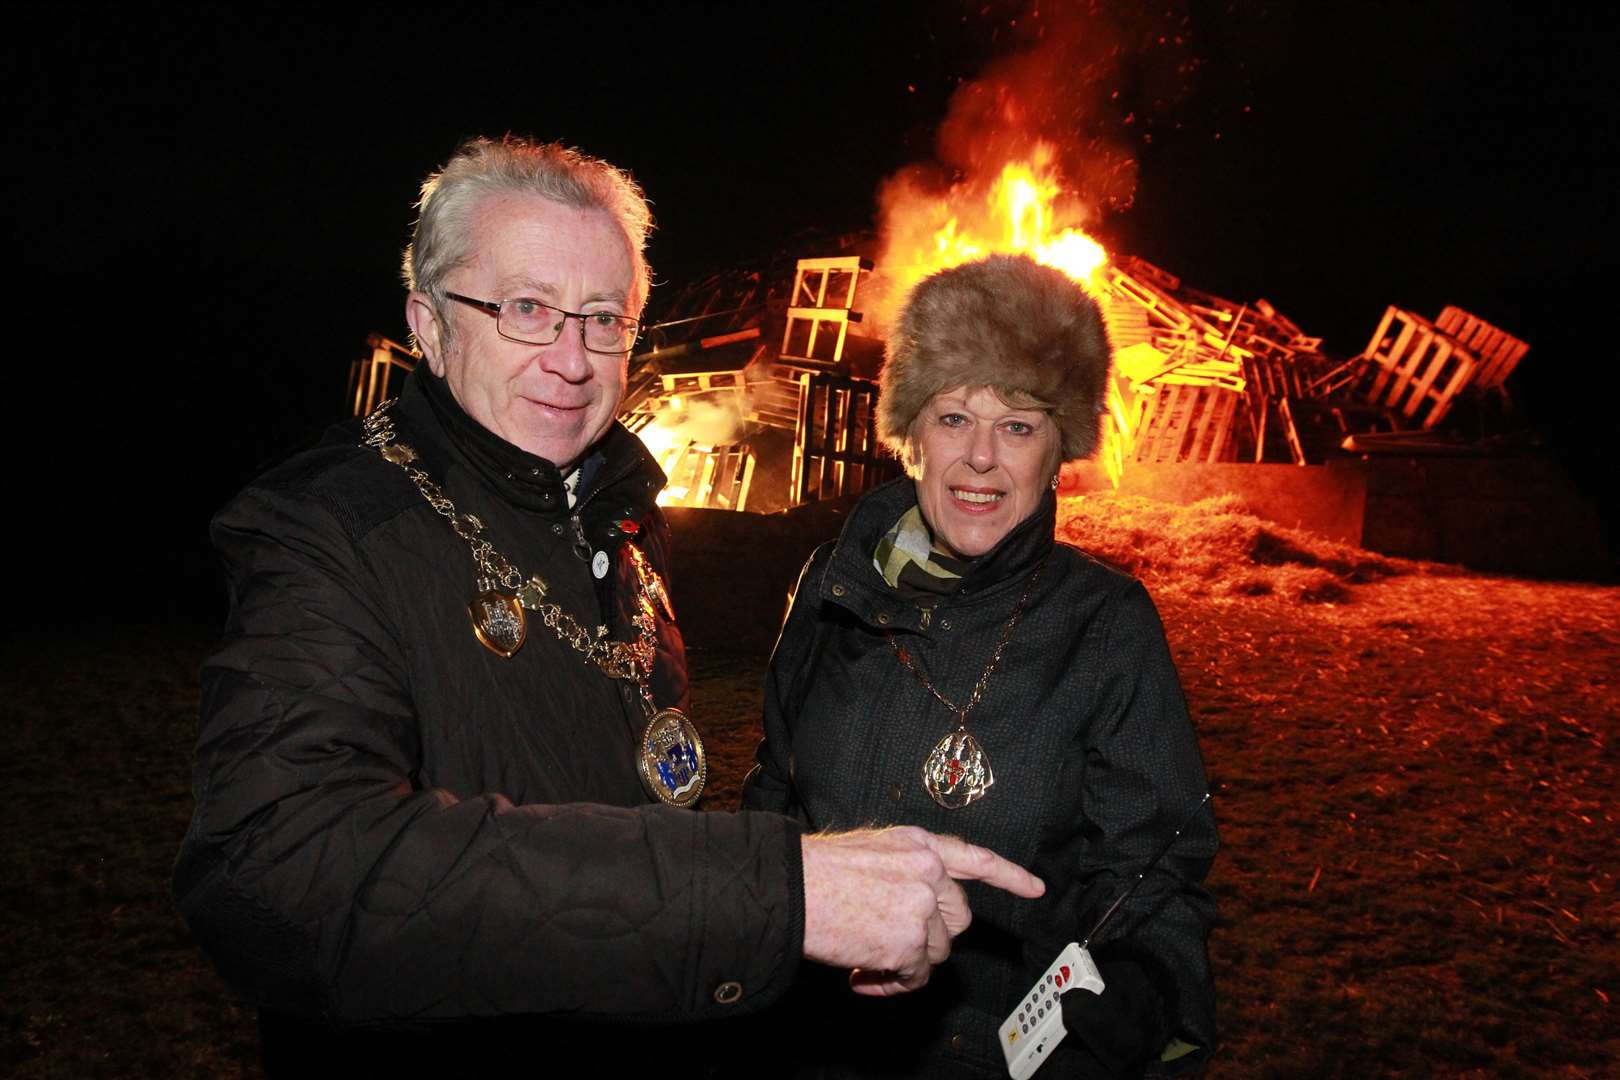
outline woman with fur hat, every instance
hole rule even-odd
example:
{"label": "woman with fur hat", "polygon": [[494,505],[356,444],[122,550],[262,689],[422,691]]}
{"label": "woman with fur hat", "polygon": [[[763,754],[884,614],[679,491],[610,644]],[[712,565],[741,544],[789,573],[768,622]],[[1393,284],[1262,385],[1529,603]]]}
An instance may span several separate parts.
{"label": "woman with fur hat", "polygon": [[818,549],[804,570],[770,667],[758,764],[745,785],[744,806],[792,813],[817,831],[906,823],[965,837],[1028,867],[1048,883],[1044,897],[1026,901],[965,884],[976,917],[926,988],[877,1001],[886,973],[806,969],[795,999],[777,1012],[796,1030],[836,1030],[837,1040],[788,1040],[806,1076],[1005,1076],[1000,1027],[1067,942],[1085,940],[1114,901],[1126,897],[1089,944],[1106,988],[1070,991],[1061,998],[1066,1037],[1042,1066],[1041,1077],[1128,1076],[1195,1069],[1214,1047],[1213,988],[1205,943],[1215,910],[1201,883],[1218,847],[1212,814],[1198,803],[1206,791],[1204,769],[1157,613],[1141,584],[1054,539],[1058,466],[1095,449],[1109,362],[1107,334],[1096,304],[1066,276],[1023,257],[997,256],[936,273],[913,289],[889,343],[878,413],[878,434],[904,461],[908,475],[871,491],[855,506],[839,539]]}

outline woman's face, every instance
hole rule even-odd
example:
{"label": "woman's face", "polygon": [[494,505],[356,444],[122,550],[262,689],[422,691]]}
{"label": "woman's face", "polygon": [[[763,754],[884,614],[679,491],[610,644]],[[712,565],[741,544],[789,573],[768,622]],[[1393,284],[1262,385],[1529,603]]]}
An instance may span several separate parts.
{"label": "woman's face", "polygon": [[912,428],[913,470],[919,505],[937,546],[947,554],[971,558],[987,552],[1036,509],[1058,465],[1059,432],[1044,410],[1008,406],[989,387],[961,388],[942,391],[925,406]]}

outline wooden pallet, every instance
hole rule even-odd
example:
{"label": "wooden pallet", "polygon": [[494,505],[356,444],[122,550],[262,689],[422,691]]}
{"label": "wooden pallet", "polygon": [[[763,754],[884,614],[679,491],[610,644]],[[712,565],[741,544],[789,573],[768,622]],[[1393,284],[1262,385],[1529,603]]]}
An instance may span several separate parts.
{"label": "wooden pallet", "polygon": [[1155,386],[1156,393],[1138,393],[1137,404],[1139,410],[1132,441],[1131,459],[1140,462],[1167,463],[1190,462],[1218,462],[1232,460],[1232,421],[1241,395],[1235,391],[1205,384],[1162,383]]}
{"label": "wooden pallet", "polygon": [[790,481],[790,501],[795,505],[863,492],[899,474],[899,463],[881,448],[874,429],[878,385],[868,380],[825,374],[804,373],[800,377],[800,403]]}
{"label": "wooden pallet", "polygon": [[660,376],[664,396],[701,394],[720,391],[741,394],[747,388],[742,368],[721,371],[704,372],[664,373]]}
{"label": "wooden pallet", "polygon": [[1257,464],[1266,460],[1268,449],[1276,445],[1278,436],[1287,450],[1289,460],[1298,465],[1306,465],[1307,459],[1294,418],[1291,401],[1298,398],[1292,366],[1280,363],[1276,358],[1259,353],[1245,355],[1244,363],[1247,384],[1243,399],[1249,424],[1249,435],[1254,447],[1253,459]]}
{"label": "wooden pallet", "polygon": [[1117,266],[1110,266],[1106,272],[1106,285],[1112,296],[1123,302],[1134,303],[1146,313],[1150,327],[1159,332],[1167,331],[1177,337],[1194,337],[1207,326],[1194,316],[1163,288],[1151,281],[1134,277]]}
{"label": "wooden pallet", "polygon": [[1455,306],[1446,306],[1436,321],[1436,326],[1456,340],[1478,360],[1479,366],[1473,377],[1473,387],[1480,391],[1501,389],[1530,347],[1527,343]]}
{"label": "wooden pallet", "polygon": [[[373,334],[367,340],[372,352],[369,356],[353,361],[350,366],[346,396],[346,401],[352,416],[367,417],[380,404],[391,396],[390,391],[403,383],[403,377],[411,372],[420,358],[416,353],[378,334]],[[396,371],[400,377],[399,384],[393,383]]]}
{"label": "wooden pallet", "polygon": [[1364,352],[1319,377],[1306,388],[1311,397],[1326,397],[1339,394],[1387,408],[1398,421],[1431,430],[1448,412],[1458,393],[1470,383],[1479,366],[1472,354],[1457,341],[1420,316],[1392,306],[1387,309]]}
{"label": "wooden pallet", "polygon": [[737,510],[745,510],[755,465],[754,455],[747,444],[715,445],[686,441],[672,447],[661,456],[659,464],[669,479],[664,488],[669,503],[682,506]]}
{"label": "wooden pallet", "polygon": [[779,361],[814,371],[835,370],[840,363],[849,325],[861,321],[861,312],[854,310],[861,271],[871,271],[873,264],[868,260],[853,256],[798,260],[779,356]]}
{"label": "wooden pallet", "polygon": [[1425,430],[1433,428],[1447,413],[1457,393],[1468,384],[1478,365],[1472,355],[1452,338],[1420,316],[1391,306],[1387,310],[1364,355],[1377,366],[1365,395],[1367,401],[1388,405],[1406,420],[1415,421]]}
{"label": "wooden pallet", "polygon": [[748,419],[770,427],[791,431],[797,428],[800,403],[800,387],[797,373],[789,376],[773,364],[770,377],[749,383],[750,393]]}
{"label": "wooden pallet", "polygon": [[1304,396],[1306,372],[1294,362],[1296,354],[1282,346],[1270,347],[1274,344],[1264,339],[1249,338],[1244,342],[1246,355],[1244,366],[1246,377],[1269,398],[1285,396],[1296,397]]}
{"label": "wooden pallet", "polygon": [[1117,260],[1114,264],[1140,281],[1149,283],[1162,292],[1173,293],[1181,289],[1182,283],[1179,277],[1139,257],[1126,255]]}
{"label": "wooden pallet", "polygon": [[1111,347],[1117,352],[1138,344],[1152,344],[1152,335],[1147,311],[1138,304],[1105,293],[1102,309]]}

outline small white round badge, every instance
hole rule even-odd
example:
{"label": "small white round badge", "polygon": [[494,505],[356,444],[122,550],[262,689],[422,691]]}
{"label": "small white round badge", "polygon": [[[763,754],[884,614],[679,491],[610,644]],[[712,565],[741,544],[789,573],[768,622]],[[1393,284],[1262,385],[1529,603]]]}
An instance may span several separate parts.
{"label": "small white round badge", "polygon": [[602,579],[607,575],[610,565],[609,558],[606,552],[598,550],[595,554],[592,561],[592,569],[594,576],[598,579]]}

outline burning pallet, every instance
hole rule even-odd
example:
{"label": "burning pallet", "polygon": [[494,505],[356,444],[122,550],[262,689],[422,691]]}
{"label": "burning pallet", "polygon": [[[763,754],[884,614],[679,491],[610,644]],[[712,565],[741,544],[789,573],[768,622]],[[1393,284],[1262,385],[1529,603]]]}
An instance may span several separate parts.
{"label": "burning pallet", "polygon": [[790,500],[794,505],[863,492],[899,474],[898,461],[883,451],[876,438],[877,385],[869,380],[845,376],[806,373],[800,376],[800,407],[792,462]]}
{"label": "burning pallet", "polygon": [[656,443],[645,434],[656,419],[656,413],[643,412],[632,415],[625,420],[627,428],[647,442],[667,480],[660,502],[665,504],[745,511],[756,464],[754,454],[746,443],[717,445],[689,439],[674,439],[661,444]]}
{"label": "burning pallet", "polygon": [[[658,324],[653,330],[654,347],[632,358],[627,396],[620,418],[648,444],[671,480],[660,500],[665,505],[746,507],[758,464],[757,450],[772,441],[772,431],[782,433],[781,453],[792,458],[785,466],[785,506],[858,493],[898,473],[898,464],[879,449],[873,424],[876,384],[853,374],[848,361],[852,327],[863,319],[857,304],[860,282],[872,269],[871,261],[852,256],[799,259],[785,303],[779,347],[763,345],[763,327],[776,298],[765,292],[766,302],[749,311],[729,301],[735,284],[718,278],[710,290],[677,298],[699,311]],[[745,314],[752,325],[702,337],[717,319],[735,320]],[[710,429],[695,435],[695,415],[707,419]],[[756,276],[742,280],[758,296]]]}
{"label": "burning pallet", "polygon": [[[1120,462],[1319,461],[1355,434],[1435,429],[1464,391],[1506,393],[1502,384],[1529,348],[1524,342],[1457,307],[1447,307],[1435,322],[1390,306],[1362,354],[1336,366],[1320,351],[1321,339],[1309,336],[1266,301],[1238,304],[1184,287],[1178,278],[1140,259],[1127,257],[1104,271],[1099,285],[1117,353],[1107,436],[1116,443],[1104,453]],[[1303,421],[1314,423],[1307,439]]]}

